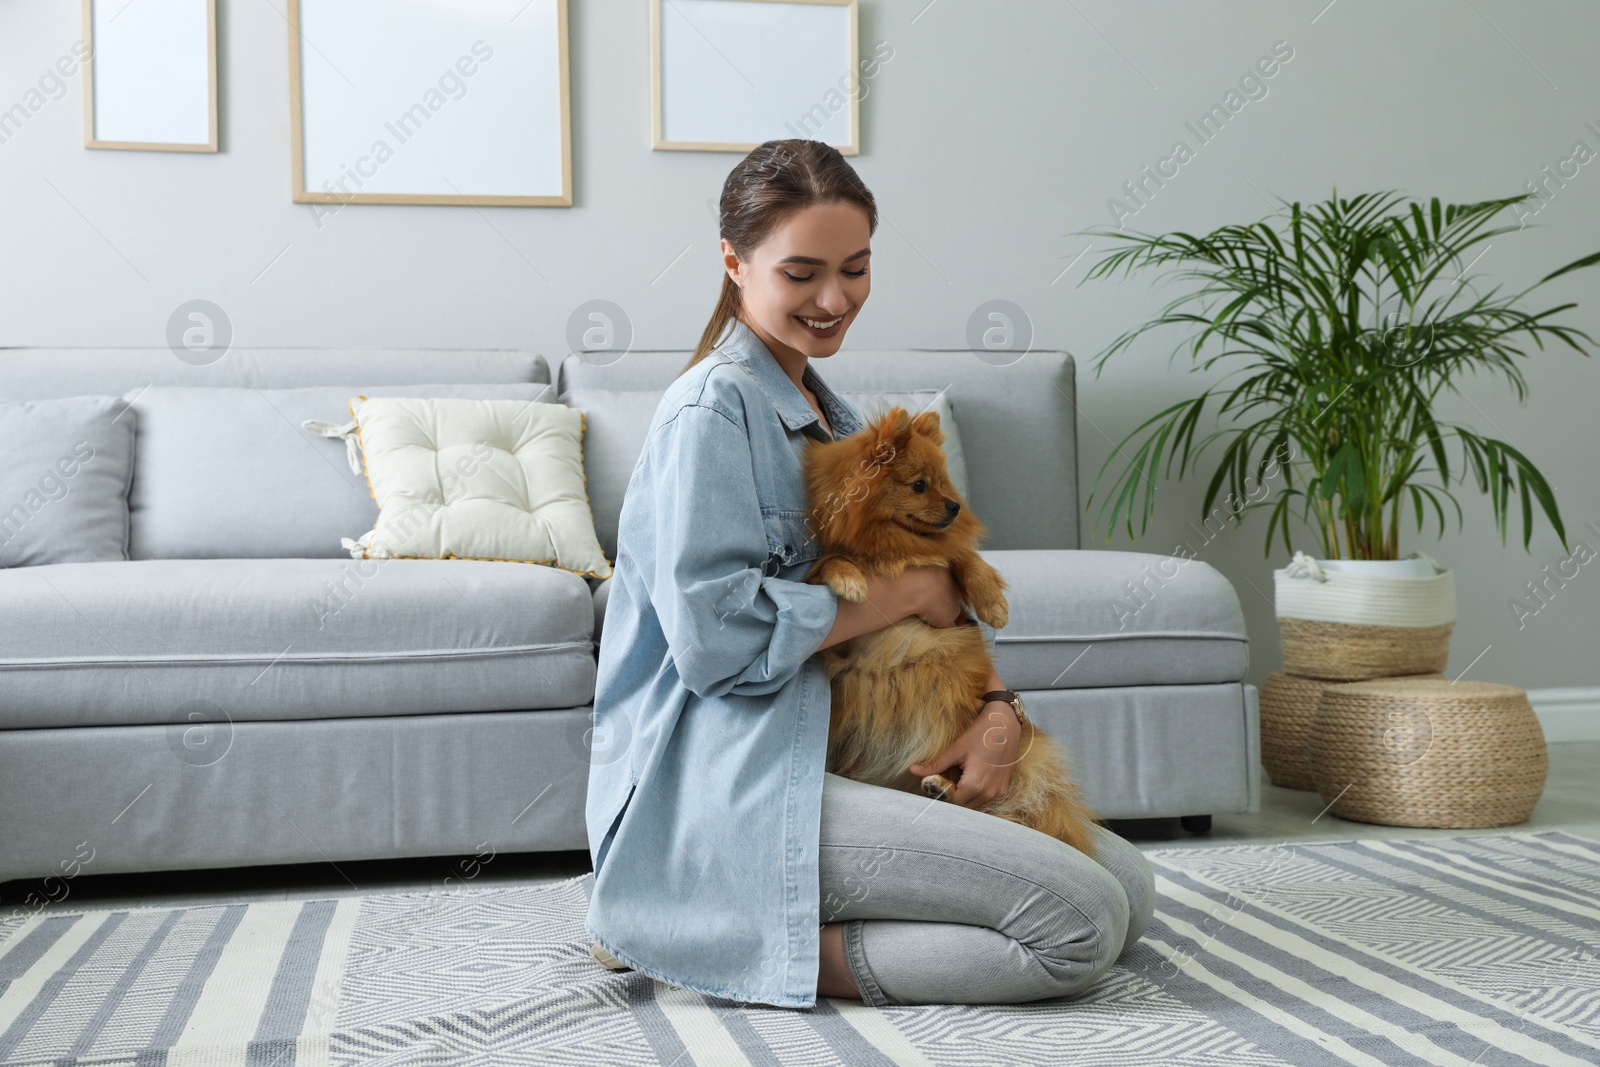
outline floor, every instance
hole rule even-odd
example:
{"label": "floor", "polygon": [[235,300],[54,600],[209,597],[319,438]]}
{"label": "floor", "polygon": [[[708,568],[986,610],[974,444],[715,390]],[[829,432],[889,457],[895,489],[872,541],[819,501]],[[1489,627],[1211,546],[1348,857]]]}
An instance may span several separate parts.
{"label": "floor", "polygon": [[[509,854],[476,865],[459,857],[292,865],[225,870],[83,877],[71,882],[71,898],[56,903],[82,909],[197,905],[222,902],[305,899],[356,894],[414,892],[454,887],[468,881],[480,886],[502,881],[523,884],[566,879],[590,870],[587,851]],[[1212,844],[1287,841],[1302,842],[1558,829],[1600,841],[1600,741],[1551,743],[1549,777],[1542,797],[1528,822],[1514,827],[1484,830],[1433,830],[1354,823],[1326,813],[1327,805],[1317,793],[1277,788],[1263,778],[1261,811],[1252,815],[1216,815],[1211,832],[1195,836],[1180,829],[1177,818],[1114,822],[1113,829],[1144,848],[1205,847]],[[31,892],[42,892],[39,882],[16,881],[0,884],[0,909],[19,906]]]}

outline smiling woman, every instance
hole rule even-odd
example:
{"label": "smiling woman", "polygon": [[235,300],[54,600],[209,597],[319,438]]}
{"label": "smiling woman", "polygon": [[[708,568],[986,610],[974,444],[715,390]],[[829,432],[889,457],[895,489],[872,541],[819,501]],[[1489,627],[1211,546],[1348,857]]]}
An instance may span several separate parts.
{"label": "smiling woman", "polygon": [[[728,176],[721,196],[722,256],[726,270],[718,303],[686,371],[711,352],[734,318],[742,319],[788,368],[806,358],[833,355],[870,292],[870,239],[877,222],[875,199],[837,151],[815,140],[770,141],[750,153]],[[798,382],[799,368],[790,374]]]}
{"label": "smiling woman", "polygon": [[[866,599],[851,602],[804,580],[822,549],[811,528],[801,455],[811,442],[860,433],[862,413],[829,387],[810,360],[833,356],[870,293],[870,240],[877,220],[874,198],[836,149],[816,141],[784,140],[760,145],[730,173],[721,195],[722,291],[711,321],[690,362],[662,395],[619,514],[615,570],[598,654],[593,735],[610,739],[591,760],[586,819],[595,877],[586,926],[597,961],[711,995],[787,1007],[812,1007],[819,996],[859,999],[869,1004],[1006,1003],[1072,993],[1095,981],[1143,931],[1154,905],[1150,866],[1133,846],[1103,829],[1096,857],[979,809],[1006,791],[1022,733],[1013,704],[995,700],[973,710],[972,726],[928,767],[960,780],[948,803],[826,773],[832,687],[820,651],[913,617],[945,629],[961,618],[962,592],[946,566],[922,566],[868,578]],[[992,671],[988,690],[1006,689]]]}

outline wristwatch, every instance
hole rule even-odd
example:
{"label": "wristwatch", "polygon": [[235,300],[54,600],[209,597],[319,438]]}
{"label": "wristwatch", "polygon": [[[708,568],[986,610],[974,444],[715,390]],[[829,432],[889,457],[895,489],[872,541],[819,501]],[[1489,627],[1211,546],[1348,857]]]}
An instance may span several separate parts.
{"label": "wristwatch", "polygon": [[1020,724],[1026,725],[1029,721],[1023,708],[1020,694],[1012,690],[1007,689],[986,692],[983,696],[980,706],[980,712],[983,706],[992,701],[1001,701],[1009,703],[1013,708]]}

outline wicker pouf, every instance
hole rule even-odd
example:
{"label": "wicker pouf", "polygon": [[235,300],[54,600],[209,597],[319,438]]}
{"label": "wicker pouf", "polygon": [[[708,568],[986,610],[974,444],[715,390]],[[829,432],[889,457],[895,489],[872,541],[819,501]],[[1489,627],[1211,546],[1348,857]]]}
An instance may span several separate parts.
{"label": "wicker pouf", "polygon": [[1453,623],[1422,627],[1381,626],[1278,617],[1285,670],[1295,675],[1328,680],[1349,681],[1440,672],[1447,664]]}
{"label": "wicker pouf", "polygon": [[[1261,749],[1262,763],[1272,784],[1282,787],[1310,791],[1317,789],[1306,753],[1307,738],[1324,692],[1331,686],[1342,683],[1300,676],[1284,671],[1275,671],[1265,680],[1259,696]],[[1411,677],[1426,679],[1443,679],[1443,674],[1435,672]]]}
{"label": "wicker pouf", "polygon": [[1392,825],[1443,828],[1497,827],[1525,822],[1542,793],[1549,765],[1544,735],[1523,690],[1513,686],[1483,682],[1407,679],[1385,679],[1330,686],[1324,693],[1307,738],[1307,755],[1316,786],[1333,814],[1349,820]]}

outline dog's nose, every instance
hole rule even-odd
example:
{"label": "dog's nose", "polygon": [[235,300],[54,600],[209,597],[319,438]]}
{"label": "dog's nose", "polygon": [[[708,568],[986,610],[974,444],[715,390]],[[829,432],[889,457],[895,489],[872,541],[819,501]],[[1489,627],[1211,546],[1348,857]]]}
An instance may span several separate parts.
{"label": "dog's nose", "polygon": [[945,509],[948,516],[953,518],[959,513],[960,507],[960,503],[952,500],[946,502]]}

